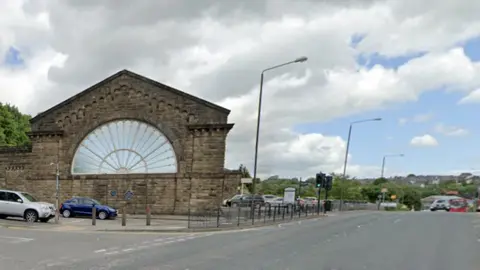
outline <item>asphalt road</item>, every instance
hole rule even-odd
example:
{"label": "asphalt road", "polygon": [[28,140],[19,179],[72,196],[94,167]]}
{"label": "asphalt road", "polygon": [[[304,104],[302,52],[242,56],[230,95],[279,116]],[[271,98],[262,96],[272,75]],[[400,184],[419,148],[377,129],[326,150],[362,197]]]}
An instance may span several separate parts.
{"label": "asphalt road", "polygon": [[316,220],[307,220],[274,226],[237,232],[181,234],[116,233],[56,232],[0,228],[0,269],[80,269],[113,269],[210,270],[214,269],[243,270],[251,269],[316,270],[357,270],[361,269],[376,270],[450,270],[454,269],[469,270],[480,270],[480,215],[476,214],[435,212],[397,213],[380,212],[370,213],[364,212],[344,214]]}

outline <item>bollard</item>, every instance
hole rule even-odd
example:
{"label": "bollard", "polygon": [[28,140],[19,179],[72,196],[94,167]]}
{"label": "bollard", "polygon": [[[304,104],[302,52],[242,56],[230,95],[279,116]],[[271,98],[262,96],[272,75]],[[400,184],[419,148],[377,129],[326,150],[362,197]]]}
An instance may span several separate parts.
{"label": "bollard", "polygon": [[125,211],[125,207],[122,207],[122,226],[126,226],[126,218]]}
{"label": "bollard", "polygon": [[151,224],[151,211],[149,206],[147,206],[146,211],[146,226],[150,226]]}
{"label": "bollard", "polygon": [[92,226],[96,226],[96,207],[93,207],[92,210]]}

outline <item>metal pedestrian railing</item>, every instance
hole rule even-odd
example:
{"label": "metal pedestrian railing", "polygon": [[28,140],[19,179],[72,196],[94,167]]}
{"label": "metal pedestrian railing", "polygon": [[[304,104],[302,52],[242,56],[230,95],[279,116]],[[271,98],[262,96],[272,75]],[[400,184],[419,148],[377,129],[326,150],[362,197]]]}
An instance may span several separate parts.
{"label": "metal pedestrian railing", "polygon": [[[256,225],[281,222],[298,219],[303,219],[315,216],[323,215],[326,211],[324,210],[339,211],[339,201],[332,201],[331,205],[331,209],[324,209],[322,205],[304,205],[292,204],[282,205],[258,204],[242,207],[220,207],[213,209],[192,213],[188,215],[188,228],[239,227],[249,225]],[[343,207],[343,211],[362,210],[369,210],[369,205],[362,202],[346,202]]]}

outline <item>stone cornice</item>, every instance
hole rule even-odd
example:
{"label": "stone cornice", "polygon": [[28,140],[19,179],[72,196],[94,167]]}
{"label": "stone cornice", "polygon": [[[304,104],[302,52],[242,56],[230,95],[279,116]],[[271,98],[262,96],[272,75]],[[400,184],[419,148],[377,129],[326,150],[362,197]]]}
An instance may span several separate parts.
{"label": "stone cornice", "polygon": [[47,130],[45,131],[40,131],[28,132],[27,135],[29,138],[48,137],[62,137],[64,133],[63,130]]}
{"label": "stone cornice", "polygon": [[187,127],[190,131],[197,132],[203,132],[222,131],[227,131],[227,132],[233,128],[234,124],[232,123],[228,124],[193,124],[187,125]]}
{"label": "stone cornice", "polygon": [[1,146],[0,149],[0,153],[28,153],[32,151],[32,146],[30,145],[26,145],[28,146]]}

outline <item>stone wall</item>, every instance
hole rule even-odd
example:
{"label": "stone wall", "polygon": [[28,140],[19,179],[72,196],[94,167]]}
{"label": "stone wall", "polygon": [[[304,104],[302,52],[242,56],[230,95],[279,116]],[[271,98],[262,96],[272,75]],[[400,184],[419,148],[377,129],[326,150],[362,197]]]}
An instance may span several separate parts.
{"label": "stone wall", "polygon": [[[126,207],[127,213],[136,214],[144,214],[148,204],[151,208],[153,214],[185,214],[189,212],[199,212],[217,208],[223,200],[234,195],[241,176],[235,171],[222,174],[198,175],[191,177],[172,178],[161,175],[136,175],[125,178],[118,176],[76,177],[72,179],[60,179],[59,190],[60,202],[75,196],[81,196],[90,197],[116,208]],[[8,170],[2,170],[4,178],[0,178],[0,188],[30,192],[40,200],[55,203],[55,189],[56,183],[54,175],[51,179],[42,179],[28,180],[26,171],[22,169]],[[124,201],[124,194],[129,190],[134,192],[134,197],[129,201]]]}

